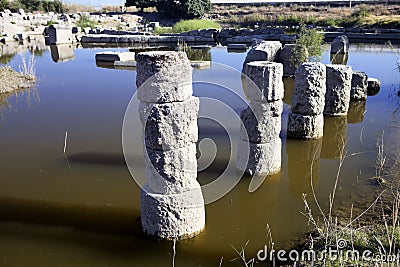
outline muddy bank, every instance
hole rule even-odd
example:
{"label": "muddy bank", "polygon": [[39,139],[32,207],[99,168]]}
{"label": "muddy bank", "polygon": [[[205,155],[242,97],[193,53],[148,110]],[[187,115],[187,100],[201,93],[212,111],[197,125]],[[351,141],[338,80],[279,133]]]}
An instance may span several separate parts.
{"label": "muddy bank", "polygon": [[26,74],[20,73],[16,71],[9,67],[0,67],[0,94],[12,92],[16,90],[29,88],[30,87],[34,85],[36,81],[36,77],[34,75],[30,74]]}

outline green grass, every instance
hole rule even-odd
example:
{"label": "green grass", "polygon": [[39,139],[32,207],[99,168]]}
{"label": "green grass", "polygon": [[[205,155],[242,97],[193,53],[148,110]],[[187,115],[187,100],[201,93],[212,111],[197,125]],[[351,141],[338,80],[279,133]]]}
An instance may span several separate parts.
{"label": "green grass", "polygon": [[82,16],[78,19],[80,20],[77,20],[76,24],[77,26],[83,28],[81,29],[89,27],[93,29],[94,28],[96,27],[96,22],[85,16]]}
{"label": "green grass", "polygon": [[195,19],[191,20],[182,20],[176,23],[172,28],[170,27],[160,27],[155,29],[154,32],[155,34],[170,33],[178,33],[185,32],[193,30],[208,29],[217,28],[221,28],[221,26],[217,23],[213,21],[204,19]]}

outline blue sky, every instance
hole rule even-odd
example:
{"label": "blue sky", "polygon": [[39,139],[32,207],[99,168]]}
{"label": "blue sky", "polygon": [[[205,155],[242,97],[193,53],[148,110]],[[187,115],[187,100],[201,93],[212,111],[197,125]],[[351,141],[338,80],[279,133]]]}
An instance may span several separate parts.
{"label": "blue sky", "polygon": [[63,0],[63,2],[80,4],[85,5],[96,6],[115,5],[119,6],[124,4],[125,2],[125,0]]}

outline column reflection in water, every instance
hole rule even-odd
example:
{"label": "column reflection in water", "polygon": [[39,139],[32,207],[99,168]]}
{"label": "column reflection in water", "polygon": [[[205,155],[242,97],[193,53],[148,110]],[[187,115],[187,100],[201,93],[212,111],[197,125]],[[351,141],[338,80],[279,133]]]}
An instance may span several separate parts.
{"label": "column reflection in water", "polygon": [[292,103],[292,94],[294,89],[295,81],[293,78],[285,78],[283,79],[284,87],[284,95],[283,102],[288,105],[291,105]]}
{"label": "column reflection in water", "polygon": [[312,185],[316,192],[319,179],[320,160],[322,143],[322,139],[310,140],[304,140],[288,139],[286,145],[286,151],[288,158],[289,189],[290,192],[293,197],[298,199],[302,199],[302,194],[312,194]]}
{"label": "column reflection in water", "polygon": [[347,117],[347,122],[351,124],[357,124],[363,122],[364,118],[364,115],[366,111],[366,100],[351,100],[350,103],[348,112]]}
{"label": "column reflection in water", "polygon": [[53,61],[57,63],[69,61],[74,59],[74,48],[72,44],[60,44],[58,45],[50,45],[51,55]]}
{"label": "column reflection in water", "polygon": [[346,140],[347,120],[346,116],[339,116],[337,117],[325,117],[324,126],[324,137],[322,143],[321,158],[328,159],[336,159],[340,158],[343,151]]}

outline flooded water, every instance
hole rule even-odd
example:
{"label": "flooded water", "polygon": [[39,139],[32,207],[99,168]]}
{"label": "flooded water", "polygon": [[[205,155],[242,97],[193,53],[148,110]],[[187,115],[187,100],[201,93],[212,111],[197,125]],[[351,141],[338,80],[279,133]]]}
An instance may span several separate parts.
{"label": "flooded water", "polygon": [[[96,52],[110,50],[105,48],[75,49],[71,46],[61,47],[45,47],[40,52],[36,51],[36,71],[39,81],[35,89],[0,96],[1,113],[0,138],[0,264],[6,266],[161,266],[172,265],[173,255],[172,242],[158,242],[142,235],[140,228],[139,188],[127,169],[122,148],[122,128],[126,109],[136,91],[136,71],[132,69],[115,69],[95,65]],[[353,203],[371,204],[377,185],[371,178],[375,175],[376,145],[383,133],[387,153],[397,153],[400,140],[398,111],[400,100],[396,93],[400,86],[400,75],[396,68],[396,54],[382,45],[352,45],[347,64],[381,80],[381,91],[364,102],[352,102],[347,118],[325,118],[324,139],[308,141],[286,139],[287,117],[290,109],[293,81],[285,80],[285,103],[282,118],[282,167],[280,173],[261,179],[255,192],[249,193],[251,177],[246,176],[225,196],[206,206],[206,229],[195,238],[178,242],[176,246],[175,266],[219,266],[222,258],[222,266],[237,265],[235,248],[239,250],[247,243],[246,254],[250,259],[269,242],[267,223],[270,227],[276,247],[285,248],[291,240],[296,239],[310,229],[304,216],[303,192],[312,204],[312,189],[324,210],[328,206],[328,198],[336,179],[341,148],[344,142],[350,157],[345,159],[339,180],[335,204],[339,208],[348,207]],[[208,69],[194,71],[194,91],[196,96],[218,99],[231,107],[236,114],[246,108],[240,73],[246,53],[228,53],[224,47],[214,47],[203,55],[193,52],[197,59],[211,59],[215,63]],[[209,167],[199,172],[199,183],[206,184],[218,177],[228,165],[231,154],[237,153],[235,144],[229,141],[227,130],[213,120],[199,119],[200,139],[212,139],[216,148],[216,157]],[[27,57],[31,53],[20,51],[18,55],[2,57],[2,63],[8,63],[17,69],[21,61],[20,55]],[[218,120],[231,121],[214,105],[207,103],[202,108],[210,114],[216,114]],[[223,126],[233,133],[234,138],[239,136],[239,125],[233,117],[231,123]],[[207,162],[209,150],[207,144],[198,146],[203,158]],[[142,154],[142,145],[134,143],[133,157]],[[211,79],[220,85],[211,85],[200,82]],[[143,172],[143,166],[137,161],[138,175]],[[142,135],[139,126],[131,137]],[[68,137],[65,156],[63,152],[66,132]],[[329,54],[325,52],[323,62],[329,62]],[[126,47],[112,50],[128,51]]]}

